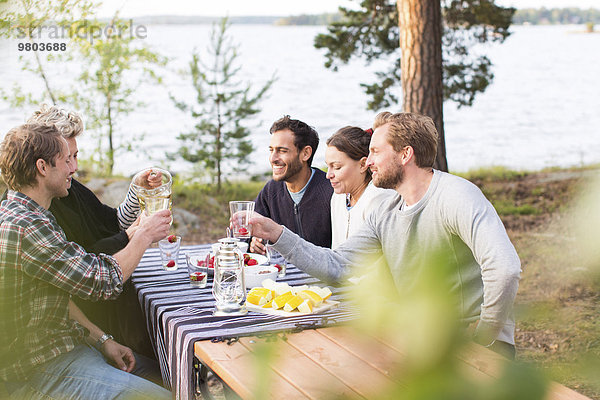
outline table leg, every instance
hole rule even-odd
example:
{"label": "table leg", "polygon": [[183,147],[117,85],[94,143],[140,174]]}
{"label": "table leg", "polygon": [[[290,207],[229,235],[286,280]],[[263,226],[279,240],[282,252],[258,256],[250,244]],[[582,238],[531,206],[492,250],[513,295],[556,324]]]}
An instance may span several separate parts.
{"label": "table leg", "polygon": [[[210,392],[208,386],[208,374],[211,370],[199,361],[195,356],[193,363],[194,369],[193,373],[194,375],[194,392],[197,398],[209,400],[215,400],[215,397]],[[214,373],[212,374],[221,382],[225,399],[230,400],[240,400],[241,398]]]}
{"label": "table leg", "polygon": [[194,392],[197,397],[199,396],[203,399],[211,400],[213,398],[208,389],[208,368],[201,363],[196,357],[194,357],[193,364],[193,369],[194,383],[193,381],[194,388]]}

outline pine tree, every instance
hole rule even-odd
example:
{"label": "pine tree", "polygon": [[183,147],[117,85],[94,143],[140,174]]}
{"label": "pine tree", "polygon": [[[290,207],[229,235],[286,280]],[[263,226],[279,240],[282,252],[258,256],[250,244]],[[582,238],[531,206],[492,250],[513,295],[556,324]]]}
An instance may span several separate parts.
{"label": "pine tree", "polygon": [[189,75],[196,94],[197,104],[190,105],[171,97],[178,109],[191,114],[195,121],[194,131],[182,133],[176,138],[181,142],[177,155],[189,162],[200,165],[207,169],[220,191],[224,173],[223,164],[228,160],[234,160],[233,172],[239,171],[249,164],[249,157],[254,149],[249,139],[250,129],[243,123],[250,117],[259,113],[258,103],[274,82],[274,77],[268,80],[255,94],[251,95],[251,85],[243,83],[236,79],[241,67],[237,66],[238,45],[234,44],[227,32],[230,25],[227,18],[223,18],[218,25],[213,26],[208,52],[210,64],[203,62],[198,52],[194,49],[189,67]]}
{"label": "pine tree", "polygon": [[375,73],[379,82],[360,84],[371,98],[367,105],[368,109],[374,110],[398,104],[400,85],[404,89],[402,106],[404,111],[416,112],[427,115],[433,119],[440,134],[436,167],[447,171],[442,109],[442,100],[452,100],[460,106],[471,106],[477,94],[486,90],[493,78],[490,59],[475,48],[483,43],[504,41],[509,34],[509,28],[515,9],[498,6],[491,0],[360,0],[360,7],[356,10],[340,7],[342,19],[329,25],[329,33],[316,35],[314,47],[327,49],[325,66],[334,70],[354,57],[364,57],[367,62],[389,57],[390,63],[388,70]]}

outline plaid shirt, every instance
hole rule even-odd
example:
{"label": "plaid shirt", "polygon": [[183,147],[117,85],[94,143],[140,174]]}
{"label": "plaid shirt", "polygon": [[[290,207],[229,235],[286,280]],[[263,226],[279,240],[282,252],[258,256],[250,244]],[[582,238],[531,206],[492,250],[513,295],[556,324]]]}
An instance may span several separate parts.
{"label": "plaid shirt", "polygon": [[116,297],[122,290],[123,278],[121,270],[115,259],[103,254],[97,255],[86,253],[82,247],[66,240],[66,236],[50,212],[22,193],[9,191],[7,200],[1,203],[0,211],[0,380],[25,379],[35,367],[73,349],[77,344],[82,343],[87,330],[69,318],[68,302],[71,294],[86,299],[106,299]]}

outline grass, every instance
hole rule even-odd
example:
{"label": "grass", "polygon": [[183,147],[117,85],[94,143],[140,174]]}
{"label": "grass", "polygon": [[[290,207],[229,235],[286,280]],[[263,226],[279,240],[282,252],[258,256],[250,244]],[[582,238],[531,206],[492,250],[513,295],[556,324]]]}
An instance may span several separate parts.
{"label": "grass", "polygon": [[264,182],[248,181],[250,182],[228,182],[222,185],[221,191],[217,191],[215,186],[206,184],[197,184],[187,185],[180,182],[174,182],[173,191],[174,207],[183,208],[201,217],[203,225],[202,232],[197,232],[186,239],[198,242],[209,242],[225,236],[225,227],[229,226],[229,209],[228,202],[231,200],[254,200],[264,185]]}
{"label": "grass", "polygon": [[513,180],[518,178],[522,178],[528,175],[529,173],[525,171],[512,170],[502,166],[494,166],[475,169],[464,172],[457,173],[455,174],[473,182],[479,181],[490,182],[501,180]]}
{"label": "grass", "polygon": [[[521,258],[523,271],[515,308],[517,327],[516,337],[519,361],[534,364],[549,375],[552,379],[592,398],[600,399],[600,362],[600,286],[598,265],[587,264],[582,257],[577,238],[577,223],[570,210],[578,198],[581,190],[588,187],[587,180],[574,178],[559,180],[548,180],[556,174],[565,174],[564,170],[535,173],[535,179],[521,182],[523,191],[531,194],[522,200],[527,204],[540,204],[543,211],[535,215],[503,216],[504,221],[509,221],[509,234]],[[532,224],[518,223],[518,220],[533,220],[537,222]],[[491,201],[496,206],[496,201],[492,196]]]}

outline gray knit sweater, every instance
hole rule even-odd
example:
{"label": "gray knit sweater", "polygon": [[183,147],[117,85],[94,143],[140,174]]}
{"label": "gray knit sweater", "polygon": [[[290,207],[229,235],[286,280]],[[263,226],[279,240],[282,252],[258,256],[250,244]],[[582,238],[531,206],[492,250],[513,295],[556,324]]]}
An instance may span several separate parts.
{"label": "gray knit sweater", "polygon": [[494,208],[477,187],[468,181],[456,176],[435,170],[432,181],[424,197],[413,207],[403,211],[403,201],[399,195],[386,202],[366,220],[363,228],[335,250],[321,248],[302,240],[286,228],[274,246],[286,259],[306,272],[323,280],[341,282],[352,272],[350,267],[360,265],[365,256],[377,256],[383,254],[397,289],[401,291],[411,287],[415,277],[420,275],[424,268],[431,268],[430,255],[443,251],[449,272],[450,289],[458,298],[460,310],[466,323],[480,318],[478,329],[491,329],[497,339],[514,344],[514,321],[512,317],[512,306],[517,291],[520,274],[520,261]]}

